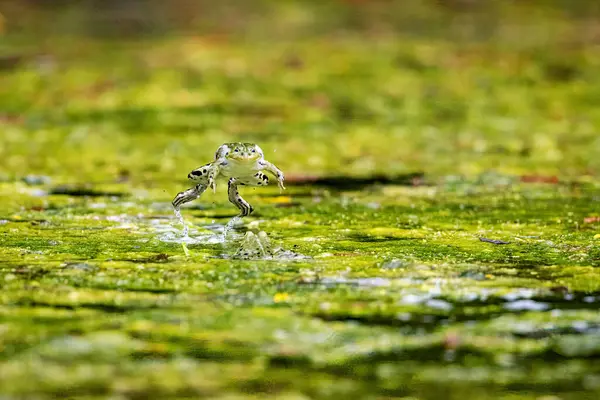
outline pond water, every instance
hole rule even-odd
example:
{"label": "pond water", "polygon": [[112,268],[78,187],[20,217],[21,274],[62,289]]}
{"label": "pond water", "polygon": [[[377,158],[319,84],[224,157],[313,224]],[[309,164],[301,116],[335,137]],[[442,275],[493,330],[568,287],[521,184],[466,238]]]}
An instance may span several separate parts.
{"label": "pond water", "polygon": [[[272,391],[282,384],[294,391],[326,397],[326,393],[403,394],[407,389],[427,398],[449,393],[491,398],[517,393],[528,399],[559,392],[563,398],[580,398],[581,387],[593,394],[600,386],[597,358],[600,353],[600,282],[594,225],[582,225],[583,218],[594,212],[597,202],[592,191],[574,193],[552,186],[517,185],[475,196],[437,186],[434,196],[420,187],[376,186],[353,192],[314,186],[289,186],[293,207],[272,188],[246,191],[258,214],[235,222],[226,238],[223,233],[237,210],[217,194],[197,201],[200,206],[182,207],[187,236],[167,199],[94,196],[52,195],[52,187],[29,186],[25,183],[4,182],[1,186],[5,198],[17,191],[32,203],[2,216],[3,235],[0,272],[3,357],[1,378],[13,393],[26,393],[33,388],[43,393],[54,393],[66,385],[83,393],[97,386],[130,394],[135,381],[161,376],[157,387],[163,395],[231,391]],[[548,218],[541,227],[540,213],[558,215],[567,208],[572,222]],[[478,240],[482,236],[502,239],[510,244],[499,245]]]}

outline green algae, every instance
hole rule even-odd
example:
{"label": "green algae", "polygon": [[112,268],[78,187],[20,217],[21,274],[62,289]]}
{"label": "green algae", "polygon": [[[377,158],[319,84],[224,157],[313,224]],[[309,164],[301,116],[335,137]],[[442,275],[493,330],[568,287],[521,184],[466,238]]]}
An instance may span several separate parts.
{"label": "green algae", "polygon": [[[216,44],[207,39],[185,37],[116,44],[82,38],[79,55],[66,44],[52,53],[58,69],[43,70],[34,62],[0,73],[0,337],[0,394],[19,398],[146,398],[150,396],[170,398],[382,398],[596,399],[600,393],[600,320],[596,311],[600,302],[599,149],[596,70],[600,56],[594,48],[566,50],[556,43],[544,53],[515,45],[449,43],[445,40],[407,38],[401,43],[385,35],[372,45],[355,36],[322,39],[307,37],[292,44],[276,40],[268,49],[251,40]],[[201,238],[183,248],[177,240],[181,227],[169,207],[174,194],[186,187],[185,174],[210,159],[218,144],[238,140],[258,142],[289,179],[283,194],[273,187],[242,192],[257,211],[233,235],[232,243],[209,242],[238,211],[226,199],[224,184],[182,210],[193,237]],[[240,260],[234,258],[243,233],[265,230],[274,246],[306,257]],[[481,238],[506,242],[500,246]]]}
{"label": "green algae", "polygon": [[[600,372],[597,368],[599,320],[595,314],[600,297],[595,225],[582,222],[594,212],[594,189],[576,194],[562,186],[510,185],[510,193],[488,187],[485,194],[476,196],[435,186],[435,197],[417,187],[385,187],[356,192],[329,192],[326,198],[310,187],[292,187],[290,196],[299,205],[284,209],[268,199],[275,187],[248,197],[259,206],[260,217],[247,219],[270,233],[272,242],[312,258],[296,260],[236,260],[221,257],[232,250],[220,244],[189,244],[187,256],[179,244],[160,241],[160,229],[180,229],[166,201],[146,200],[130,202],[130,198],[83,198],[69,206],[59,206],[62,196],[49,194],[42,199],[58,206],[33,211],[16,209],[3,216],[2,230],[0,317],[2,328],[2,376],[13,394],[56,394],[68,387],[71,394],[154,393],[164,396],[214,396],[249,391],[277,396],[294,393],[327,398],[326,381],[336,386],[332,393],[377,393],[381,396],[411,394],[433,399],[442,390],[428,387],[434,382],[452,393],[489,393],[500,396],[504,390],[523,392],[523,398],[557,392],[566,398],[587,398],[578,391],[597,392]],[[219,201],[207,208],[183,210],[193,227],[209,227],[235,211],[226,201]],[[511,243],[502,246],[479,241],[480,237],[503,238]],[[300,382],[306,373],[319,383]],[[151,385],[153,375],[166,377]],[[8,192],[20,184],[3,185]],[[205,376],[201,381],[184,376]]]}

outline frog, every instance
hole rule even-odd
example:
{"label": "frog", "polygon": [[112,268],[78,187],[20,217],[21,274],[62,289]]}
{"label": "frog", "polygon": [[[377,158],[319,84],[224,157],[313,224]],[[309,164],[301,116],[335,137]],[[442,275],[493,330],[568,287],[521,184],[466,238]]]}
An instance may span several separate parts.
{"label": "frog", "polygon": [[245,217],[251,214],[255,209],[239,194],[238,186],[250,186],[255,187],[268,185],[269,177],[265,172],[272,174],[277,180],[280,191],[285,190],[284,181],[284,173],[273,164],[265,159],[263,150],[257,144],[244,142],[223,143],[215,152],[214,161],[203,165],[191,171],[187,176],[190,181],[194,182],[194,186],[177,194],[171,203],[177,213],[182,205],[197,199],[209,188],[216,192],[216,181],[222,178],[227,179],[229,201],[237,207],[240,211],[237,217]]}

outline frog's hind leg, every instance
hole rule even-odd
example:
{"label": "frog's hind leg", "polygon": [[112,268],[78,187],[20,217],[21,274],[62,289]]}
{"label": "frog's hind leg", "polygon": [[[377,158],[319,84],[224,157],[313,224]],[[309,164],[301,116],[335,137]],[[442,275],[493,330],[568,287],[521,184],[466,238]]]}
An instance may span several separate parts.
{"label": "frog's hind leg", "polygon": [[238,185],[245,185],[246,183],[239,180],[235,178],[231,178],[228,182],[228,195],[229,201],[237,207],[240,211],[239,217],[249,216],[254,210],[252,206],[245,200],[241,197],[238,191]]}
{"label": "frog's hind leg", "polygon": [[191,171],[188,175],[188,179],[197,184],[196,185],[183,192],[178,193],[173,200],[172,204],[175,209],[179,209],[181,205],[196,199],[206,190],[209,185],[209,176],[212,166],[211,162]]}
{"label": "frog's hind leg", "polygon": [[229,201],[238,207],[241,212],[239,216],[241,217],[249,215],[253,212],[253,207],[245,200],[239,194],[237,187],[238,185],[253,186],[264,186],[268,185],[269,179],[267,175],[262,172],[258,172],[249,177],[237,178],[231,178],[229,181],[229,188],[228,192],[229,196]]}
{"label": "frog's hind leg", "polygon": [[198,198],[205,191],[208,186],[205,184],[199,183],[193,187],[181,192],[176,195],[172,202],[173,207],[177,210],[181,207],[180,206],[188,202],[190,202]]}

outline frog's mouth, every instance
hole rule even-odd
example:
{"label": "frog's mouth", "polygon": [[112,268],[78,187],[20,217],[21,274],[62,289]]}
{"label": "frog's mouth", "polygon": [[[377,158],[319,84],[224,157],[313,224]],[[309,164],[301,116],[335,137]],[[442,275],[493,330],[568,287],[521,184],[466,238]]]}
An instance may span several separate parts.
{"label": "frog's mouth", "polygon": [[239,153],[237,154],[233,153],[235,154],[230,154],[229,157],[230,158],[236,161],[244,162],[248,162],[255,161],[261,157],[258,153],[249,153],[251,154],[245,153]]}

